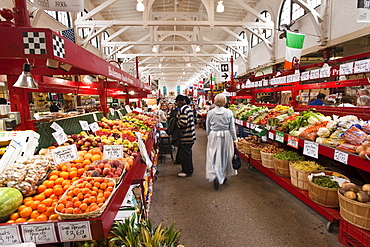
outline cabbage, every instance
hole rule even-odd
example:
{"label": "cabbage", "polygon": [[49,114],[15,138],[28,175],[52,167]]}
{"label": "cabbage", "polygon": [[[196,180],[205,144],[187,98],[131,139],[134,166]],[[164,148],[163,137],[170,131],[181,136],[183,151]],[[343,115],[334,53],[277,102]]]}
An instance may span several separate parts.
{"label": "cabbage", "polygon": [[329,137],[331,133],[327,128],[319,128],[317,134],[319,137]]}

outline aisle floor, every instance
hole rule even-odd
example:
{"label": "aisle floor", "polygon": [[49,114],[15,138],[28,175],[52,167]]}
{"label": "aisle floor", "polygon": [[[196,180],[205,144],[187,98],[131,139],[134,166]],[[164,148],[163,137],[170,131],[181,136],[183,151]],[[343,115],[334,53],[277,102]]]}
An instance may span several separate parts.
{"label": "aisle floor", "polygon": [[194,173],[192,177],[184,178],[177,177],[177,173],[181,171],[181,166],[173,164],[168,153],[159,166],[159,173],[157,181],[155,182],[150,217],[154,225],[163,222],[164,226],[170,226],[174,221],[177,230],[181,230],[181,236],[180,243],[187,247],[234,247],[275,246],[280,247],[291,246],[310,247],[323,246],[327,247],[336,246],[342,246],[338,241],[338,230],[336,226],[331,234],[326,231],[327,220],[307,206],[257,170],[248,169],[247,163],[243,163],[238,175],[233,177],[220,187],[219,191],[214,191],[213,184],[205,180],[205,158],[207,141],[206,132],[202,129],[196,128],[197,140],[193,147],[193,153]]}

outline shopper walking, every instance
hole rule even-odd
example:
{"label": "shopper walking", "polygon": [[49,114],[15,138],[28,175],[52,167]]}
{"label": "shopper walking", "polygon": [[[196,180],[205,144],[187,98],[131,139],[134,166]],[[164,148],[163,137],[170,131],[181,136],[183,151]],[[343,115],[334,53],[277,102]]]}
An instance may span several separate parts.
{"label": "shopper walking", "polygon": [[162,103],[159,110],[158,109],[158,114],[159,120],[163,127],[163,128],[167,128],[168,127],[167,122],[167,107],[166,103]]}
{"label": "shopper walking", "polygon": [[[223,184],[226,179],[237,174],[237,171],[232,168],[232,158],[237,144],[237,140],[233,115],[231,110],[225,108],[226,100],[226,96],[222,94],[218,94],[215,98],[215,103],[216,107],[208,112],[207,116],[206,129],[208,137],[206,161],[206,177],[210,182],[214,180],[214,188],[218,191],[219,184]],[[235,144],[233,146],[233,140]]]}
{"label": "shopper walking", "polygon": [[177,175],[180,177],[188,177],[192,176],[194,170],[193,166],[192,157],[192,147],[196,139],[195,135],[195,131],[194,120],[193,112],[190,106],[186,104],[186,96],[182,95],[178,95],[176,98],[176,103],[179,108],[178,119],[178,127],[180,128],[182,136],[179,143],[178,152],[179,160],[182,167],[182,171]]}

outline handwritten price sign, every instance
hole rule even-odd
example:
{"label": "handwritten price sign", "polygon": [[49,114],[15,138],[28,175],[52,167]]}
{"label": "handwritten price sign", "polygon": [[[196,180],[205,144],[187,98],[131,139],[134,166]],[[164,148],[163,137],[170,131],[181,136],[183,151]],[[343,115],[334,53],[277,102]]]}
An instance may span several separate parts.
{"label": "handwritten price sign", "polygon": [[84,221],[82,222],[61,222],[57,223],[60,237],[62,242],[81,241],[92,240],[92,236],[90,226],[90,222],[88,221]]}
{"label": "handwritten price sign", "polygon": [[50,126],[50,128],[54,129],[56,132],[63,131],[64,133],[64,130],[60,125],[55,122],[53,122]]}
{"label": "handwritten price sign", "polygon": [[80,120],[79,122],[81,126],[82,130],[89,130],[89,128],[90,130],[89,125],[87,121],[84,121]]}
{"label": "handwritten price sign", "polygon": [[55,230],[54,225],[53,223],[45,223],[43,224],[39,224],[21,225],[23,237],[24,242],[32,242],[38,244],[48,243],[52,243],[57,242],[56,234]]}
{"label": "handwritten price sign", "polygon": [[284,143],[284,133],[278,132],[276,132],[275,140],[279,142]]}
{"label": "handwritten price sign", "polygon": [[319,144],[317,143],[305,140],[304,143],[304,145],[303,154],[317,159],[318,157],[318,152]]}
{"label": "handwritten price sign", "polygon": [[100,129],[98,124],[95,122],[93,124],[92,122],[89,126],[92,132],[95,132],[99,130]]}
{"label": "handwritten price sign", "polygon": [[292,136],[289,135],[288,138],[287,145],[295,148],[298,149],[298,146],[299,138]]}
{"label": "handwritten price sign", "polygon": [[9,226],[0,226],[0,245],[11,244],[21,243],[21,239],[20,238],[18,229],[16,225],[11,225]]}
{"label": "handwritten price sign", "polygon": [[52,134],[54,138],[58,144],[58,145],[62,145],[64,143],[68,141],[67,135],[66,135],[64,131],[56,131],[58,132],[53,132]]}
{"label": "handwritten price sign", "polygon": [[52,149],[52,156],[55,164],[59,164],[74,160],[78,159],[79,156],[78,155],[77,148],[75,144],[72,144],[74,145],[65,146],[54,149]]}
{"label": "handwritten price sign", "polygon": [[123,116],[120,110],[117,110],[118,115],[121,120],[123,117]]}
{"label": "handwritten price sign", "polygon": [[274,133],[272,132],[268,132],[268,138],[273,140],[274,138]]}
{"label": "handwritten price sign", "polygon": [[116,159],[123,158],[123,145],[104,145],[103,150],[104,158],[107,159]]}
{"label": "handwritten price sign", "polygon": [[348,164],[348,155],[349,157],[348,153],[343,152],[338,150],[335,150],[334,155],[334,160],[338,161],[345,164]]}
{"label": "handwritten price sign", "polygon": [[128,106],[130,105],[125,105],[125,108],[127,113],[131,113],[132,111],[130,107]]}

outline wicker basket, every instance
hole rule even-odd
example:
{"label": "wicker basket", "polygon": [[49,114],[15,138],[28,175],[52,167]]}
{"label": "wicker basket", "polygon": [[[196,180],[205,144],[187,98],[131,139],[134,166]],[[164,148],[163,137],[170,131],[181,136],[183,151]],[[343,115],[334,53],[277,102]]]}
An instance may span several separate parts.
{"label": "wicker basket", "polygon": [[[114,188],[110,195],[105,201],[103,205],[99,208],[98,209],[91,212],[79,214],[70,214],[62,213],[56,210],[58,203],[56,206],[54,210],[58,215],[60,220],[69,219],[78,219],[95,218],[100,216],[103,212],[107,206],[107,205],[115,192]],[[82,182],[84,178],[82,178],[73,183],[67,190],[59,200],[61,200],[67,197],[69,191],[77,185],[82,179]],[[103,178],[108,181],[113,182],[116,184],[115,180],[110,178]],[[95,180],[102,179],[100,178],[92,178]]]}
{"label": "wicker basket", "polygon": [[238,143],[238,151],[242,152],[243,154],[244,152],[245,141],[241,141],[239,142]]}
{"label": "wicker basket", "polygon": [[337,192],[339,200],[340,210],[340,214],[343,219],[356,226],[362,229],[369,230],[370,230],[370,204],[360,202],[346,198],[346,197],[339,193],[339,189]]}
{"label": "wicker basket", "polygon": [[[250,147],[251,153],[251,157],[255,160],[261,160],[261,152],[259,151],[263,148],[255,148],[251,146]],[[256,143],[254,144],[259,145],[263,147],[264,147],[268,144],[262,143]]]}
{"label": "wicker basket", "polygon": [[287,161],[278,159],[274,157],[273,158],[273,162],[275,170],[275,173],[279,176],[289,178],[290,176],[289,162],[291,162],[292,161]]}
{"label": "wicker basket", "polygon": [[[339,189],[332,189],[323,187],[313,183],[312,181],[308,180],[308,185],[309,183],[308,190],[308,194],[311,199],[320,205],[327,207],[334,208],[340,207],[339,206],[339,200],[337,190]],[[342,177],[350,181],[347,177],[341,174],[338,174]],[[319,171],[322,172],[330,172],[328,171]]]}
{"label": "wicker basket", "polygon": [[[110,178],[113,179],[114,179],[116,183],[119,183],[124,176],[126,171],[127,162],[125,160],[121,160],[117,159],[117,161],[121,163],[123,167],[122,173],[120,177]],[[93,166],[95,166],[103,160],[97,160],[93,162],[90,164]],[[88,171],[85,171],[82,176],[83,177],[90,177],[87,174]],[[108,161],[109,162],[114,160],[108,159],[104,159]],[[98,176],[101,177],[106,177],[102,175],[103,176]]]}
{"label": "wicker basket", "polygon": [[250,145],[254,144],[252,143],[254,142],[245,141],[243,146],[243,150],[245,154],[251,154],[251,150]]}
{"label": "wicker basket", "polygon": [[297,169],[291,165],[289,163],[290,172],[290,176],[292,185],[302,190],[308,190],[308,175],[313,172],[311,171],[305,171]]}
{"label": "wicker basket", "polygon": [[262,165],[265,167],[270,168],[274,168],[273,156],[276,154],[270,153],[266,153],[261,151],[260,153],[261,155]]}

